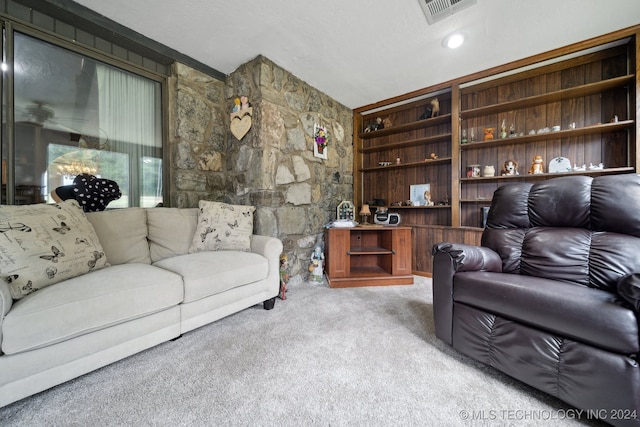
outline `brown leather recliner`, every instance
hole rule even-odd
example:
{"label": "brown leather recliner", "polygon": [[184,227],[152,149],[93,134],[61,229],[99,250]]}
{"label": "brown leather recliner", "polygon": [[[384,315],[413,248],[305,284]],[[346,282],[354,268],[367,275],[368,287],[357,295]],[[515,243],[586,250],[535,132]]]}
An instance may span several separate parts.
{"label": "brown leather recliner", "polygon": [[640,341],[639,330],[640,308],[640,174],[625,174],[595,177],[577,176],[555,178],[536,183],[513,183],[499,187],[493,197],[480,247],[453,243],[440,243],[433,247],[433,301],[436,335],[457,350],[580,409],[588,410],[591,420],[596,415],[610,424],[640,426]]}

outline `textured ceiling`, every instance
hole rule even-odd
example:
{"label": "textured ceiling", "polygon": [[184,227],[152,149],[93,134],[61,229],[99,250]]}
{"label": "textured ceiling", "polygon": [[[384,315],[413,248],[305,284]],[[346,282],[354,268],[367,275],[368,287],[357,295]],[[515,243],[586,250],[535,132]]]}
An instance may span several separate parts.
{"label": "textured ceiling", "polygon": [[[478,0],[477,4],[432,25],[428,25],[418,0],[339,0],[309,1],[300,0],[242,1],[204,0],[75,0],[79,4],[224,73],[229,74],[242,64],[261,54],[316,88],[350,108],[359,107],[479,71],[640,23],[640,0]],[[441,41],[453,31],[464,31],[468,41],[456,50],[444,49]]]}

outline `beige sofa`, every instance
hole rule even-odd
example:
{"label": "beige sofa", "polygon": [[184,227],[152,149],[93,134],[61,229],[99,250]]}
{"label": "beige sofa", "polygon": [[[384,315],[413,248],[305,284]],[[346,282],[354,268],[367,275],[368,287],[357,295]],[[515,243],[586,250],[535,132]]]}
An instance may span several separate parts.
{"label": "beige sofa", "polygon": [[[107,259],[104,267],[42,288],[19,299],[12,298],[11,279],[0,280],[0,406],[6,405],[181,335],[186,332],[262,302],[266,310],[272,308],[279,289],[279,258],[283,244],[276,238],[254,235],[250,239],[250,251],[228,250],[188,252],[196,235],[199,209],[157,208],[128,208],[86,214],[104,251],[93,251],[97,256],[88,260],[90,264]],[[7,225],[0,232],[4,239],[19,226],[4,219]],[[38,258],[58,262],[52,256],[64,256],[58,247],[55,254]],[[67,216],[61,224],[68,229],[73,228]],[[55,226],[54,236],[66,231]],[[65,261],[74,256],[68,248]],[[62,270],[62,261],[54,266]]]}

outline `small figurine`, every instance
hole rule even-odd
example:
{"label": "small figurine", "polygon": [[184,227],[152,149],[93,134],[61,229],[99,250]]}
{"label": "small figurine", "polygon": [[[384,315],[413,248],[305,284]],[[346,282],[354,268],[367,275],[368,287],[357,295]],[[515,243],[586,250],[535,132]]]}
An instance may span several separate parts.
{"label": "small figurine", "polygon": [[434,98],[430,103],[432,111],[431,117],[437,117],[439,114],[440,109],[439,102],[438,98]]}
{"label": "small figurine", "polygon": [[241,96],[240,100],[241,102],[240,110],[245,110],[249,108],[251,106],[249,102],[248,101],[248,97],[246,96]]}
{"label": "small figurine", "polygon": [[506,123],[504,119],[503,120],[501,124],[501,127],[500,138],[503,139],[507,138],[507,134]]}
{"label": "small figurine", "polygon": [[537,155],[533,158],[532,162],[531,167],[529,170],[529,174],[540,174],[544,173],[544,162],[541,155]]}
{"label": "small figurine", "polygon": [[519,175],[518,169],[518,165],[517,161],[513,160],[506,160],[501,171],[501,176],[508,176]]}
{"label": "small figurine", "polygon": [[434,152],[431,152],[430,154],[430,158],[427,160],[436,160],[438,159],[438,155]]}
{"label": "small figurine", "polygon": [[279,268],[280,278],[280,286],[279,299],[286,300],[287,285],[289,280],[288,265],[288,258],[286,254],[282,253],[280,257],[280,264]]}
{"label": "small figurine", "polygon": [[461,139],[460,143],[462,144],[466,144],[468,141],[467,137],[467,133],[466,129],[463,129],[461,133]]}
{"label": "small figurine", "polygon": [[392,127],[392,123],[389,117],[388,117],[383,120],[383,128],[390,128]]}
{"label": "small figurine", "polygon": [[379,117],[377,117],[375,123],[371,124],[365,128],[364,132],[369,132],[379,130],[384,128],[384,125],[382,119]]}
{"label": "small figurine", "polygon": [[317,245],[314,249],[314,251],[311,256],[311,260],[312,262],[309,268],[310,274],[310,280],[313,282],[323,282],[323,271],[324,255],[321,246]]}
{"label": "small figurine", "polygon": [[241,102],[240,98],[235,98],[234,101],[234,106],[232,110],[234,113],[239,111],[240,109]]}
{"label": "small figurine", "polygon": [[433,206],[434,204],[434,203],[431,198],[431,194],[430,191],[426,191],[424,192],[425,206]]}
{"label": "small figurine", "polygon": [[494,128],[484,128],[483,130],[484,134],[483,141],[487,141],[495,139],[494,138]]}
{"label": "small figurine", "polygon": [[517,132],[516,132],[514,124],[513,123],[510,125],[509,132],[509,137],[515,137],[517,136]]}
{"label": "small figurine", "polygon": [[586,166],[584,163],[582,166],[578,166],[576,163],[573,168],[574,171],[586,171]]}
{"label": "small figurine", "polygon": [[604,169],[604,165],[603,163],[599,163],[597,166],[590,163],[589,170],[600,170]]}
{"label": "small figurine", "polygon": [[430,103],[426,108],[425,113],[420,116],[419,119],[420,120],[436,117],[439,115],[439,110],[440,110],[438,98],[435,98],[430,101]]}

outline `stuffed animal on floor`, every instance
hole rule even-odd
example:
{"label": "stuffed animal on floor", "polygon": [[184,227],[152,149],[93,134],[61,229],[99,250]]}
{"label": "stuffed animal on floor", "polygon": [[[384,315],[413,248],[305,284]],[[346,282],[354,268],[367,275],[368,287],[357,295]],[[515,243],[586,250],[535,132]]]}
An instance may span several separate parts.
{"label": "stuffed animal on floor", "polygon": [[519,175],[518,169],[518,165],[517,161],[513,160],[506,160],[501,171],[501,176],[506,176]]}
{"label": "stuffed animal on floor", "polygon": [[529,171],[529,174],[540,174],[544,173],[544,162],[541,155],[537,155],[533,158],[532,162],[531,167]]}

